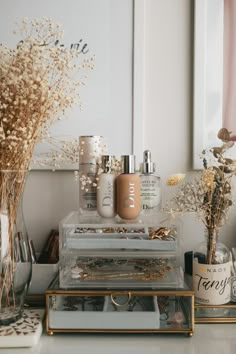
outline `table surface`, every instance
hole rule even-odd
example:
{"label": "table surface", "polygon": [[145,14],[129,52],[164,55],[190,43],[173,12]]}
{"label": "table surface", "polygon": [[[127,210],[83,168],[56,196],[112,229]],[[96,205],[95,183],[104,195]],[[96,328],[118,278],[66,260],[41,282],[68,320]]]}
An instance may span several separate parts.
{"label": "table surface", "polygon": [[41,337],[37,345],[31,348],[13,348],[0,349],[0,354],[26,354],[30,353],[37,354],[76,354],[80,353],[93,354],[142,354],[146,353],[151,354],[226,354],[236,354],[236,324],[224,323],[226,324],[196,324],[193,338],[183,334],[81,334],[83,333],[69,334],[56,333],[52,336],[48,336],[45,332]]}

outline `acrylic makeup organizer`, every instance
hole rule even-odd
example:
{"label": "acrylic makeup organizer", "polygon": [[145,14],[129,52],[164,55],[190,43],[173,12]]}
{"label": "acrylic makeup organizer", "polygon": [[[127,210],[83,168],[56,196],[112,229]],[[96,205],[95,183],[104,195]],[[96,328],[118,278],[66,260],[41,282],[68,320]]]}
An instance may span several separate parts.
{"label": "acrylic makeup organizer", "polygon": [[46,292],[47,333],[52,334],[56,332],[138,332],[185,333],[191,336],[193,332],[193,323],[194,301],[193,292],[185,283],[182,269],[179,263],[179,226],[162,213],[158,213],[153,219],[140,217],[137,221],[127,222],[118,218],[110,219],[105,219],[95,216],[90,217],[73,212],[60,222],[60,256],[59,277],[54,281]]}

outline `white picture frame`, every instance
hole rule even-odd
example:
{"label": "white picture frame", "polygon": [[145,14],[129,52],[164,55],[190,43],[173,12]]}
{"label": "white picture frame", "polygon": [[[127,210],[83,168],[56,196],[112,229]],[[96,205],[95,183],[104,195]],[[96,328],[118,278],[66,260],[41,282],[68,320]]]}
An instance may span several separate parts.
{"label": "white picture frame", "polygon": [[[114,78],[115,84],[113,84],[111,102],[114,102],[114,107],[109,111],[104,109],[104,105],[98,99],[96,103],[99,110],[98,119],[101,124],[101,129],[98,128],[95,121],[96,117],[93,111],[89,112],[84,120],[87,126],[85,129],[72,129],[75,137],[82,135],[103,135],[108,144],[108,153],[118,156],[124,154],[136,154],[137,161],[141,161],[143,148],[143,110],[144,105],[143,101],[144,97],[143,92],[144,70],[144,0],[67,0],[64,7],[60,7],[62,3],[55,0],[42,0],[40,3],[35,0],[10,0],[7,2],[4,0],[0,0],[0,43],[5,42],[5,39],[9,40],[9,27],[14,25],[14,21],[24,16],[29,17],[40,17],[45,16],[50,17],[54,14],[58,21],[62,20],[62,26],[64,17],[69,14],[68,9],[71,6],[77,6],[77,15],[78,13],[78,2],[93,12],[92,20],[99,15],[110,13],[114,14],[114,18],[110,19],[114,37],[109,33],[109,38],[103,40],[109,44],[109,48],[105,47],[113,61],[108,62],[109,66],[115,65],[110,70]],[[121,50],[122,40],[127,51],[122,53],[119,59],[124,65],[124,77],[119,78],[116,72],[116,65],[115,60],[117,55],[118,49]],[[93,93],[93,97],[103,91],[102,78],[98,72],[97,76],[101,85],[96,87]],[[88,107],[90,103],[85,87],[85,91],[82,95],[82,102],[85,101],[85,111]],[[79,167],[70,164],[59,167],[62,169],[73,169]],[[89,78],[87,86],[95,87],[98,83]],[[33,169],[51,169],[46,166],[42,166],[37,164],[32,166]],[[110,90],[108,75],[104,79],[107,91]],[[62,122],[62,131],[65,131],[63,124],[71,124],[70,115],[67,120]],[[125,27],[130,30],[127,36],[131,41],[129,44],[126,40]],[[48,147],[43,144],[39,151],[48,152]],[[67,20],[73,22],[74,17],[73,10]],[[95,54],[95,59],[100,55],[92,50],[90,51]],[[101,99],[108,99],[108,96],[103,95]],[[106,119],[110,119],[108,126]],[[118,87],[114,89],[116,82]],[[104,64],[104,71],[107,72]],[[120,104],[117,103],[120,97]],[[100,18],[100,23],[104,22]],[[91,123],[87,120],[91,118]],[[93,129],[89,130],[90,125]],[[90,19],[88,15],[87,22]],[[131,18],[129,22],[129,14]]]}

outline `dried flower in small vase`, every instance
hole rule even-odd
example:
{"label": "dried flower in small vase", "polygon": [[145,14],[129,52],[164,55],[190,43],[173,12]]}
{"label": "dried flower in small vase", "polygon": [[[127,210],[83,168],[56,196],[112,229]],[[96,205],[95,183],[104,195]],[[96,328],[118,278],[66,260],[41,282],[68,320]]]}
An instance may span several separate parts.
{"label": "dried flower in small vase", "polygon": [[[202,154],[203,164],[203,169],[200,173],[199,178],[183,183],[177,193],[171,199],[167,208],[173,213],[178,212],[182,213],[189,212],[196,212],[205,225],[207,232],[207,264],[212,264],[216,263],[215,255],[216,237],[218,229],[224,224],[227,217],[227,213],[232,204],[232,179],[236,172],[236,160],[225,156],[228,151],[235,144],[231,139],[230,133],[226,128],[222,128],[218,133],[218,137],[222,142],[221,146],[210,148],[209,151],[204,150]],[[178,173],[177,177],[173,176],[167,180],[167,185],[176,185],[183,180]],[[211,154],[208,157],[207,152]]]}

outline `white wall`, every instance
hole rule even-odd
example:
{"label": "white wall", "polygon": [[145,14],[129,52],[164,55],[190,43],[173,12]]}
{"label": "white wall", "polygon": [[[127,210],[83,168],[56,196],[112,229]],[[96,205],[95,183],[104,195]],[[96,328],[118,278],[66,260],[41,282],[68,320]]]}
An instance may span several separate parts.
{"label": "white wall", "polygon": [[[193,39],[193,1],[187,0],[180,0],[176,1],[168,0],[148,0],[146,3],[146,76],[145,83],[146,87],[145,104],[145,118],[144,147],[151,150],[163,183],[163,193],[166,199],[173,189],[165,187],[165,181],[168,175],[179,172],[185,172],[191,170],[192,146],[192,85],[193,87],[192,76],[193,63],[192,61]],[[184,243],[186,249],[191,249],[191,244],[195,237],[192,231]],[[184,231],[188,233],[185,220],[184,227]],[[196,233],[201,233],[196,224]]]}
{"label": "white wall", "polygon": [[190,140],[191,130],[192,102],[192,21],[191,0],[179,0],[175,1],[169,0],[147,0],[146,5],[146,89],[145,129],[144,138],[145,143],[153,152],[160,174],[165,178],[169,173],[180,170],[183,171],[189,170],[191,161],[191,149]]}
{"label": "white wall", "polygon": [[[193,84],[192,80],[193,60],[193,0],[145,0],[145,81],[144,148],[148,148],[152,151],[153,157],[157,164],[158,172],[164,181],[169,174],[190,171],[192,159],[192,106]],[[51,228],[56,227],[60,219],[76,207],[76,186],[74,182],[72,172],[40,172],[34,171],[30,174],[26,188],[24,208],[29,235],[35,242],[36,248],[40,249]],[[193,215],[184,218],[183,238],[184,242],[184,250],[192,249],[195,244],[203,239],[202,225]],[[228,246],[236,244],[236,220],[231,216],[227,225],[224,229],[222,238]],[[166,196],[171,192],[163,184],[163,191]]]}
{"label": "white wall", "polygon": [[[145,83],[146,87],[145,130],[144,134],[145,148],[150,148],[159,168],[159,172],[164,182],[169,174],[190,171],[192,167],[192,147],[193,95],[193,17],[193,9],[194,1],[188,0],[146,0],[146,78]],[[203,225],[193,214],[183,217],[184,225],[183,230],[184,250],[188,250],[203,239]],[[236,246],[236,229],[235,206],[231,211],[228,221],[220,233],[220,239],[229,246]],[[163,187],[166,197],[173,191],[165,187],[163,182]]]}

